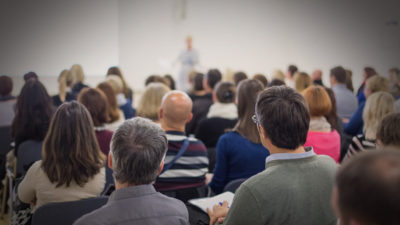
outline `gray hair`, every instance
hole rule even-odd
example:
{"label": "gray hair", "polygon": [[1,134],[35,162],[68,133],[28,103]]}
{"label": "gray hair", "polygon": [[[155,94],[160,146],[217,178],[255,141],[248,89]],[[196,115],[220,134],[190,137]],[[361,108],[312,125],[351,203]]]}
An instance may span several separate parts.
{"label": "gray hair", "polygon": [[165,132],[157,125],[151,121],[147,119],[137,117],[126,121],[121,125],[118,128],[113,135],[111,142],[111,153],[114,178],[120,183],[125,183],[137,185],[152,183],[157,177],[161,162],[165,156],[168,146],[168,144]]}

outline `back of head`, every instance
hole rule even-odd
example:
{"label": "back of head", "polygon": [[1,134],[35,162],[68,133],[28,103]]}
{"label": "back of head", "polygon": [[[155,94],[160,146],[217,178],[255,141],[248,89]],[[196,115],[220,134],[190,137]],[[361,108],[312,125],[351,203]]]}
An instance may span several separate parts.
{"label": "back of head", "polygon": [[12,136],[24,136],[25,138],[37,140],[42,141],[46,133],[52,116],[54,112],[53,104],[51,98],[48,94],[46,89],[40,81],[33,79],[26,81],[23,87],[20,94],[17,99],[16,108],[16,114],[13,121],[12,128]]}
{"label": "back of head", "polygon": [[332,108],[332,104],[329,96],[324,87],[317,85],[319,86],[311,86],[306,89],[302,92],[302,94],[307,103],[311,117],[320,117],[328,115],[331,112]]}
{"label": "back of head", "polygon": [[390,113],[395,112],[394,99],[389,93],[385,92],[377,92],[369,96],[366,102],[365,107],[363,111],[364,131],[366,138],[373,140],[377,139],[376,138],[376,134],[378,126],[384,117]]}
{"label": "back of head", "polygon": [[371,67],[366,67],[364,68],[365,78],[368,79],[374,76],[375,75],[377,75],[377,73],[375,69]]}
{"label": "back of head", "polygon": [[204,74],[200,73],[196,73],[196,74],[193,80],[193,90],[195,91],[199,91],[204,90],[203,84]]}
{"label": "back of head", "polygon": [[170,91],[162,98],[161,109],[163,114],[162,123],[164,123],[170,127],[184,127],[188,120],[191,114],[192,110],[193,103],[189,96],[185,93],[181,91]]}
{"label": "back of head", "polygon": [[11,94],[13,87],[13,82],[11,78],[5,75],[1,75],[3,76],[0,76],[0,97],[7,96],[11,95]]}
{"label": "back of head", "polygon": [[217,69],[211,69],[207,72],[206,77],[207,83],[210,88],[213,89],[214,89],[215,86],[220,80],[221,82],[222,76],[221,72]]}
{"label": "back of head", "polygon": [[116,95],[111,85],[107,82],[102,82],[96,87],[99,89],[104,93],[107,99],[108,110],[110,120],[108,121],[111,123],[117,121],[120,117],[120,110],[118,106],[117,101]]}
{"label": "back of head", "polygon": [[283,72],[280,70],[275,70],[272,75],[272,79],[275,79],[283,81],[285,80],[285,76]]}
{"label": "back of head", "polygon": [[280,79],[275,79],[275,78],[266,86],[268,87],[279,86],[283,86],[281,85],[285,86],[286,85],[284,81]]}
{"label": "back of head", "polygon": [[341,84],[345,84],[346,82],[346,73],[345,69],[341,66],[339,66],[332,68],[330,71],[330,75],[331,77],[334,76],[337,82]]}
{"label": "back of head", "polygon": [[336,196],[336,204],[343,224],[363,224],[376,225],[380,224],[391,225],[395,225],[400,224],[400,171],[400,151],[392,151],[387,150],[383,151],[372,151],[361,154],[344,163],[340,168],[336,176],[336,188],[335,192]]}
{"label": "back of head", "polygon": [[260,143],[260,139],[258,133],[257,127],[252,120],[252,117],[255,113],[255,106],[258,93],[263,90],[262,84],[257,80],[248,79],[241,82],[237,88],[237,97],[238,117],[238,121],[233,130],[237,132],[242,136],[248,139],[254,143]]}
{"label": "back of head", "polygon": [[158,75],[150,75],[145,81],[145,86],[147,86],[152,83],[160,83],[164,84],[168,86],[169,85],[167,81],[162,77]]}
{"label": "back of head", "polygon": [[164,78],[167,82],[168,80],[168,85],[171,90],[175,90],[176,89],[175,85],[175,81],[173,77],[169,74],[165,74],[167,75],[164,75]]}
{"label": "back of head", "polygon": [[70,87],[73,83],[74,82],[73,77],[70,71],[68,70],[62,70],[58,78],[59,86],[59,96],[62,102],[64,102],[66,99],[67,87]]}
{"label": "back of head", "polygon": [[38,80],[39,79],[37,74],[34,72],[31,71],[29,72],[25,74],[24,74],[23,78],[24,76],[24,81],[26,82],[32,79],[34,80]]}
{"label": "back of head", "polygon": [[312,81],[310,77],[307,73],[303,72],[296,72],[294,76],[295,87],[296,91],[300,92],[302,91],[311,85],[312,85]]}
{"label": "back of head", "polygon": [[233,83],[229,82],[219,82],[216,86],[214,91],[216,94],[216,95],[218,102],[223,103],[233,103],[235,100],[235,86]]}
{"label": "back of head", "polygon": [[110,67],[107,72],[107,75],[116,75],[122,78],[122,73],[120,69],[118,68],[120,67],[114,66],[112,67]]}
{"label": "back of head", "polygon": [[112,160],[113,173],[116,181],[121,184],[139,185],[152,183],[157,177],[161,162],[167,151],[167,139],[165,133],[159,126],[147,119],[137,117],[126,121],[116,130],[112,138],[110,152]]}
{"label": "back of head", "polygon": [[142,117],[150,119],[154,121],[158,121],[158,111],[161,105],[161,102],[164,95],[169,91],[170,91],[169,87],[162,83],[154,82],[156,83],[150,83],[146,88],[142,96],[139,104],[137,110],[138,115]]}
{"label": "back of head", "polygon": [[301,95],[291,88],[283,86],[277,86],[275,87],[268,88],[259,94],[256,105],[256,116],[260,124],[264,129],[268,138],[275,147],[294,150],[303,145],[306,141],[309,126],[310,118],[306,103],[304,99]]}
{"label": "back of head", "polygon": [[108,109],[108,105],[107,100],[105,95],[101,90],[93,88],[85,88],[79,93],[78,97],[78,101],[86,107],[86,108],[89,112],[93,120],[94,126],[96,127],[101,126],[108,122],[109,120]]}
{"label": "back of head", "polygon": [[346,85],[347,89],[348,89],[352,92],[354,92],[353,82],[352,81],[352,71],[347,69],[345,70],[346,72],[346,83],[345,81]]}
{"label": "back of head", "polygon": [[115,75],[108,75],[106,80],[111,86],[116,94],[124,93],[123,92],[123,82],[121,78],[119,76]]}
{"label": "back of head", "polygon": [[391,113],[384,117],[379,126],[378,127],[376,137],[383,146],[383,147],[390,148],[394,148],[398,150],[400,150],[400,113]]}
{"label": "back of head", "polygon": [[42,157],[43,155],[42,167],[51,182],[57,184],[57,187],[64,185],[68,186],[73,182],[83,187],[95,174],[99,173],[101,167],[104,166],[104,156],[101,152],[94,132],[93,122],[89,113],[84,106],[75,101],[61,104],[55,113],[51,121],[50,127],[43,144]]}
{"label": "back of head", "polygon": [[331,103],[332,108],[330,112],[326,115],[326,118],[330,124],[333,129],[338,130],[339,130],[339,128],[338,124],[339,118],[337,114],[336,101],[335,95],[332,89],[330,88],[325,87],[325,89],[327,93],[329,96]]}
{"label": "back of head", "polygon": [[372,93],[378,92],[379,91],[383,91],[388,92],[389,90],[389,81],[387,78],[377,75],[376,75],[367,79],[365,87],[367,91],[368,90]]}
{"label": "back of head", "polygon": [[233,78],[235,86],[236,86],[240,83],[239,82],[248,78],[246,74],[243,72],[242,71],[234,73]]}
{"label": "back of head", "polygon": [[253,79],[255,79],[259,81],[263,84],[264,88],[267,87],[268,83],[268,79],[262,74],[255,74],[253,77]]}
{"label": "back of head", "polygon": [[292,77],[298,70],[297,66],[293,65],[289,65],[288,68],[288,72],[289,72]]}
{"label": "back of head", "polygon": [[72,75],[73,76],[76,83],[82,83],[84,81],[85,77],[82,66],[78,64],[74,64],[74,66],[73,64],[70,70]]}

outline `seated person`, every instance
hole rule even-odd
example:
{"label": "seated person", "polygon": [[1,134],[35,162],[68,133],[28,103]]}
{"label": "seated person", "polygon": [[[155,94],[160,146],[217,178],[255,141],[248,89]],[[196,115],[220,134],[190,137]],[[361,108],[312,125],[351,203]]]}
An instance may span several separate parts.
{"label": "seated person", "polygon": [[163,96],[169,91],[170,91],[170,88],[164,84],[159,82],[154,82],[147,85],[141,97],[139,104],[137,108],[137,116],[150,119],[154,122],[159,123],[158,111],[160,107]]}
{"label": "seated person", "polygon": [[394,225],[400,224],[400,181],[400,151],[375,151],[361,154],[345,163],[339,170],[336,176],[335,187],[332,196],[332,204],[340,221],[340,224],[369,225],[375,224]]}
{"label": "seated person", "polygon": [[129,119],[135,116],[136,112],[134,108],[132,106],[132,102],[130,99],[126,98],[123,92],[123,83],[120,77],[116,75],[108,75],[107,77],[107,81],[111,86],[116,94],[117,99],[117,103],[122,112],[123,112],[125,119]]}
{"label": "seated person", "polygon": [[84,106],[74,101],[61,105],[55,113],[50,125],[48,133],[43,143],[43,159],[33,164],[28,170],[26,175],[18,187],[18,196],[21,201],[27,203],[34,203],[34,210],[39,207],[47,203],[55,202],[74,201],[98,196],[103,190],[105,182],[105,158],[98,145],[94,131],[92,120],[89,113]]}
{"label": "seated person", "polygon": [[1,76],[0,77],[0,109],[1,107],[0,114],[0,127],[7,126],[11,126],[11,124],[14,118],[15,114],[14,108],[15,108],[16,101],[16,97],[11,95],[13,88],[13,82],[11,78],[7,76],[3,75]]}
{"label": "seated person", "polygon": [[[163,130],[166,131],[168,142],[168,149],[165,160],[165,167],[158,177],[155,184],[156,189],[170,196],[175,197],[184,201],[188,200],[196,191],[195,189],[205,185],[205,175],[208,170],[208,163],[207,150],[202,142],[192,137],[188,138],[184,133],[186,124],[192,117],[192,101],[186,93],[179,91],[169,91],[163,98],[159,112],[160,123]],[[181,149],[184,153],[174,161]]]}
{"label": "seated person", "polygon": [[52,96],[53,104],[57,107],[61,105],[62,103],[74,100],[76,100],[76,96],[72,93],[71,89],[74,84],[73,81],[74,78],[69,70],[63,70],[60,74],[58,78],[59,88],[58,86],[59,93],[56,95]]}
{"label": "seated person", "polygon": [[294,225],[302,224],[313,225],[319,225],[323,224],[336,225],[337,221],[331,206],[330,202],[334,179],[337,168],[335,161],[330,157],[322,155],[316,155],[312,149],[303,147],[306,140],[309,127],[310,117],[305,101],[301,95],[288,87],[280,86],[266,89],[259,94],[256,105],[255,116],[262,144],[272,153],[266,160],[266,170],[250,178],[242,184],[236,192],[233,202],[229,209],[226,201],[222,206],[218,205],[214,206],[212,212],[209,208],[210,224],[214,224],[217,220],[225,224],[236,225],[250,224],[255,225],[281,224]]}
{"label": "seated person", "polygon": [[206,118],[200,122],[196,131],[196,138],[202,140],[206,147],[215,147],[220,136],[225,133],[227,129],[232,129],[236,124],[238,115],[237,111],[237,107],[235,103],[235,87],[233,83],[229,82],[219,82],[213,92],[213,98],[214,104],[210,108]]}
{"label": "seated person", "polygon": [[224,134],[219,138],[216,151],[216,164],[213,173],[212,181],[209,185],[213,192],[217,194],[221,193],[226,185],[233,180],[241,178],[248,178],[264,170],[265,168],[265,158],[269,155],[269,151],[263,147],[257,129],[257,125],[253,122],[252,117],[255,112],[254,110],[257,94],[264,89],[260,81],[247,79],[249,80],[241,81],[237,89],[237,96],[238,112],[239,116],[238,121],[234,127],[233,131]]}
{"label": "seated person", "polygon": [[400,113],[396,112],[398,113],[392,113],[385,116],[378,127],[376,137],[376,145],[377,149],[389,149],[400,150]]}
{"label": "seated person", "polygon": [[165,156],[167,148],[167,141],[166,136],[160,127],[150,121],[150,120],[138,117],[124,122],[115,132],[112,141],[111,149],[108,161],[109,166],[113,171],[116,187],[116,191],[112,193],[106,205],[90,213],[85,215],[76,221],[73,225],[96,224],[108,225],[115,224],[136,224],[138,225],[155,224],[184,225],[189,224],[188,220],[188,212],[184,204],[178,200],[166,196],[156,191],[152,184],[155,180],[158,174],[162,171],[164,164],[163,157]]}

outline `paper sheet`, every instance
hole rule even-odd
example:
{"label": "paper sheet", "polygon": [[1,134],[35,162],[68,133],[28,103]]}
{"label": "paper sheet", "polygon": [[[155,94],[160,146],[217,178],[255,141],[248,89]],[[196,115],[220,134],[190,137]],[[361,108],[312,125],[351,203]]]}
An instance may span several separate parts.
{"label": "paper sheet", "polygon": [[198,207],[207,213],[207,208],[208,208],[212,209],[214,205],[216,205],[220,203],[220,202],[227,201],[230,207],[233,201],[234,195],[232,192],[224,192],[224,193],[211,197],[201,198],[189,200],[188,202]]}

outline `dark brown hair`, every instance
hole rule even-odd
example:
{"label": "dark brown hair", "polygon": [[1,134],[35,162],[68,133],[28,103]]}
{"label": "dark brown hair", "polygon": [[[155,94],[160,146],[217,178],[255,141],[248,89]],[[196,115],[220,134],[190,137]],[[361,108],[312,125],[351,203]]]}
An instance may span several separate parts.
{"label": "dark brown hair", "polygon": [[384,146],[391,146],[400,148],[400,113],[392,113],[386,116],[385,116],[378,127],[377,133],[376,135],[378,140],[380,140]]}
{"label": "dark brown hair", "polygon": [[120,119],[120,110],[117,103],[116,95],[113,89],[109,83],[107,82],[102,82],[96,87],[98,88],[104,93],[107,99],[108,104],[109,122],[110,123],[114,122]]}
{"label": "dark brown hair", "polygon": [[255,74],[253,77],[253,79],[259,80],[263,85],[265,87],[267,87],[268,83],[268,79],[262,74]]}
{"label": "dark brown hair", "polygon": [[3,76],[0,76],[0,96],[7,96],[11,94],[13,87],[13,82],[11,78],[5,75],[1,75]]}
{"label": "dark brown hair", "polygon": [[233,78],[235,86],[239,86],[237,85],[241,82],[240,81],[244,80],[248,78],[246,74],[243,72],[242,71],[234,73]]}
{"label": "dark brown hair", "polygon": [[83,187],[92,177],[99,173],[100,168],[104,166],[105,157],[100,150],[95,134],[92,120],[90,115],[84,106],[75,101],[72,101],[61,105],[57,110],[52,120],[47,134],[43,144],[42,154],[43,158],[42,163],[42,167],[51,182],[57,184],[56,187],[59,187],[65,184],[67,187],[73,182]]}
{"label": "dark brown hair", "polygon": [[221,82],[222,76],[221,72],[217,69],[210,69],[207,73],[205,77],[206,80],[207,78],[207,83],[210,88],[213,89],[214,89],[215,86],[220,80]]}
{"label": "dark brown hair", "polygon": [[229,82],[220,82],[216,85],[215,90],[216,96],[218,100],[218,102],[223,103],[233,103],[235,100],[235,86],[233,83]]}
{"label": "dark brown hair", "polygon": [[169,86],[171,90],[175,90],[176,89],[175,85],[175,81],[171,75],[170,74],[166,74],[165,76],[164,74],[164,79],[169,83],[168,87]]}
{"label": "dark brown hair", "polygon": [[336,101],[335,95],[332,89],[325,87],[325,89],[329,96],[331,101],[332,107],[331,111],[326,115],[326,118],[327,120],[330,124],[332,128],[338,131],[340,130],[338,124],[339,118],[337,114]]}
{"label": "dark brown hair", "polygon": [[195,78],[194,76],[193,87],[194,91],[199,91],[204,90],[203,84],[204,74],[200,73],[196,73]]}
{"label": "dark brown hair", "polygon": [[107,72],[107,75],[117,75],[122,80],[123,86],[123,92],[126,98],[131,98],[132,91],[131,91],[129,86],[125,80],[119,67],[115,66],[111,67],[110,67]]}
{"label": "dark brown hair", "polygon": [[104,93],[99,89],[89,88],[84,88],[80,93],[78,97],[78,101],[86,107],[86,108],[90,113],[93,120],[94,126],[101,126],[109,121],[108,107],[108,103]]}
{"label": "dark brown hair", "polygon": [[150,75],[145,81],[145,86],[147,86],[151,83],[161,83],[167,85],[165,86],[169,86],[168,81],[166,81],[166,79],[158,75]]}
{"label": "dark brown hair", "polygon": [[346,73],[345,69],[341,66],[339,66],[332,68],[330,71],[330,76],[334,76],[335,78],[338,83],[345,84],[346,82]]}
{"label": "dark brown hair", "polygon": [[255,113],[255,109],[256,99],[259,92],[263,90],[263,87],[260,81],[256,80],[246,79],[239,83],[239,85],[237,88],[237,95],[238,117],[238,121],[235,126],[233,130],[240,134],[242,136],[248,139],[254,143],[261,143],[256,124],[253,123],[252,117]]}
{"label": "dark brown hair", "polygon": [[284,86],[286,85],[285,82],[279,79],[276,79],[276,78],[272,80],[267,86],[267,87],[280,86],[284,85]]}
{"label": "dark brown hair", "polygon": [[366,79],[367,79],[375,75],[377,75],[377,73],[375,69],[371,67],[366,67],[365,66],[364,71],[366,75]]}
{"label": "dark brown hair", "polygon": [[259,94],[256,105],[256,113],[258,121],[265,131],[267,136],[271,141],[272,144],[277,147],[287,149],[294,150],[306,142],[309,126],[310,118],[306,103],[302,96],[292,88],[283,86],[277,86],[268,88]]}

